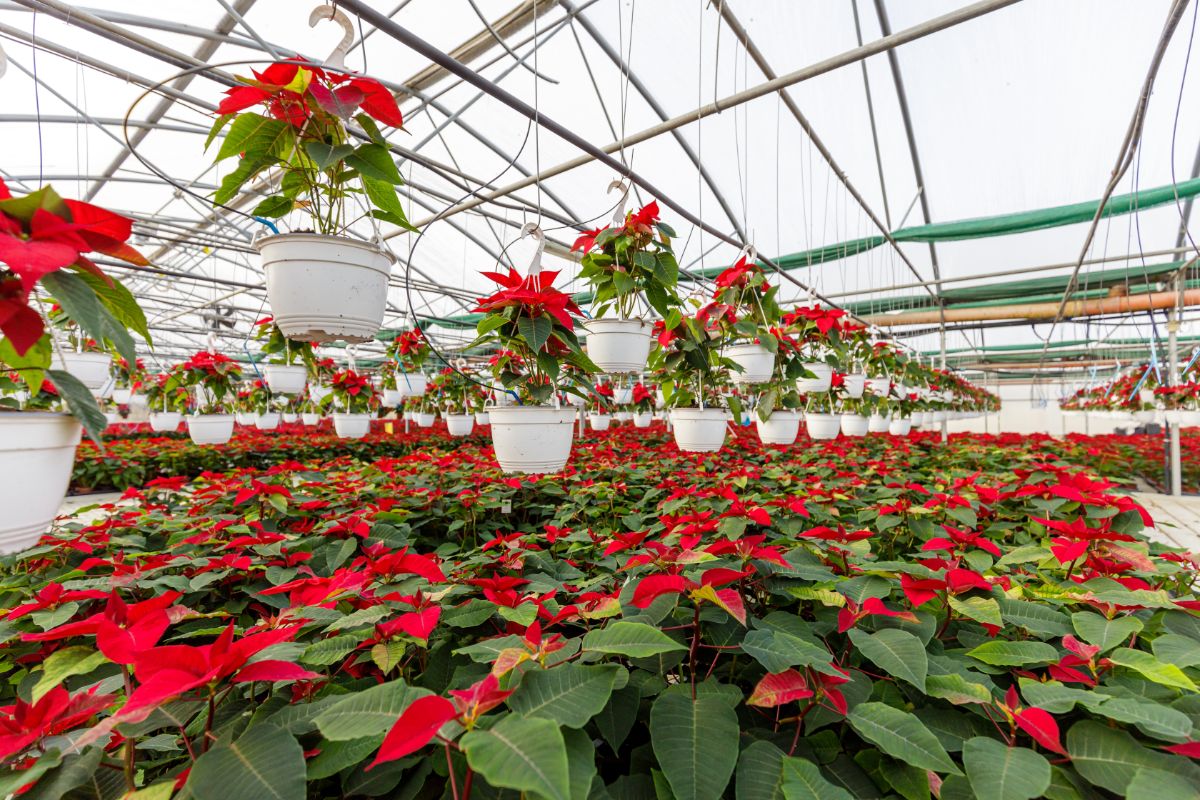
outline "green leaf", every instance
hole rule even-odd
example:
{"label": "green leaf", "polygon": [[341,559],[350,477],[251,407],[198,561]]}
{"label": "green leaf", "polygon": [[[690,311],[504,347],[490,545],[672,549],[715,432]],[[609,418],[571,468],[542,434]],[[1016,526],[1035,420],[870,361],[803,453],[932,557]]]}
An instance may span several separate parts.
{"label": "green leaf", "polygon": [[1138,770],[1144,768],[1164,770],[1195,782],[1200,781],[1200,770],[1183,759],[1175,759],[1142,746],[1126,731],[1114,729],[1102,723],[1084,719],[1072,726],[1066,735],[1066,747],[1071,757],[1073,767],[1090,783],[1122,796]]}
{"label": "green leaf", "polygon": [[103,431],[107,426],[107,420],[103,412],[101,412],[91,391],[84,386],[82,382],[66,371],[58,370],[47,370],[46,374],[52,382],[67,406],[69,413],[81,423],[91,439],[100,445]]}
{"label": "green leaf", "polygon": [[517,318],[517,329],[534,353],[539,353],[550,337],[553,332],[553,320],[546,314],[533,318],[522,316]]}
{"label": "green leaf", "polygon": [[1020,666],[1039,663],[1050,663],[1058,660],[1057,650],[1051,645],[1041,642],[993,640],[980,645],[966,654],[971,657],[986,664],[1002,666]]}
{"label": "green leaf", "polygon": [[153,342],[144,313],[131,292],[120,282],[114,279],[111,284],[99,277],[87,272],[81,272],[77,275],[90,286],[103,306],[109,311],[117,323],[137,333],[148,345]]}
{"label": "green leaf", "polygon": [[102,653],[87,646],[71,646],[55,652],[46,658],[39,678],[31,692],[31,702],[35,703],[70,676],[87,674],[108,661]]}
{"label": "green leaf", "polygon": [[1023,628],[1032,633],[1042,636],[1050,636],[1059,637],[1073,632],[1067,616],[1051,607],[1037,603],[1017,600],[1002,597],[997,600],[1002,618],[1006,622]]}
{"label": "green leaf", "polygon": [[284,729],[271,725],[262,725],[233,742],[216,744],[197,759],[190,772],[186,788],[197,800],[303,800],[306,796],[304,752],[295,738]]}
{"label": "green leaf", "polygon": [[848,720],[855,731],[866,740],[874,744],[886,753],[902,761],[923,769],[954,774],[959,774],[959,770],[932,732],[915,716],[880,702],[866,702],[858,705],[849,713]]}
{"label": "green leaf", "polygon": [[647,657],[673,651],[684,651],[688,648],[671,638],[657,628],[643,623],[623,621],[617,621],[607,625],[602,629],[590,631],[584,638],[582,648],[586,650],[638,658]]}
{"label": "green leaf", "polygon": [[1101,654],[1108,651],[1142,630],[1143,623],[1135,617],[1127,616],[1109,620],[1098,614],[1087,611],[1072,613],[1071,622],[1077,635],[1089,644],[1101,647]]}
{"label": "green leaf", "polygon": [[389,730],[407,707],[418,698],[432,693],[426,689],[408,686],[403,681],[395,680],[347,696],[321,712],[314,720],[324,738],[336,741],[343,741],[381,734]]}
{"label": "green leaf", "polygon": [[1172,664],[1183,669],[1200,665],[1200,643],[1186,636],[1171,633],[1158,636],[1151,644],[1154,655],[1161,661]]}
{"label": "green leaf", "polygon": [[737,763],[739,730],[737,715],[733,708],[716,694],[702,693],[692,700],[690,686],[677,686],[661,694],[651,708],[649,728],[654,753],[676,800],[720,800]]}
{"label": "green leaf", "polygon": [[80,329],[90,337],[102,342],[106,337],[107,328],[102,319],[104,312],[98,298],[88,283],[76,274],[60,270],[44,276],[41,283],[62,308],[67,317],[79,325]]}
{"label": "green leaf", "polygon": [[306,663],[314,665],[328,665],[340,660],[356,649],[362,642],[363,636],[352,634],[345,635],[318,640],[306,649],[300,660]]}
{"label": "green leaf", "polygon": [[281,217],[292,211],[295,205],[294,200],[282,195],[273,195],[268,197],[257,205],[251,212],[253,216],[266,217],[264,218],[276,219]]}
{"label": "green leaf", "polygon": [[966,742],[963,751],[963,759],[967,777],[978,800],[1029,800],[1041,797],[1050,784],[1051,776],[1051,765],[1043,756],[1032,750],[1021,747],[1009,747],[997,740],[986,737],[975,737]]}
{"label": "green leaf", "polygon": [[1135,772],[1125,791],[1126,800],[1195,800],[1197,793],[1197,786],[1182,776],[1155,769],[1141,768]]}
{"label": "green leaf", "polygon": [[363,175],[361,179],[364,190],[376,210],[375,216],[410,231],[417,231],[408,221],[394,185],[390,183]]}
{"label": "green leaf", "polygon": [[593,782],[597,776],[596,748],[586,731],[568,728],[562,730],[568,761],[570,793],[572,800],[587,800]]}
{"label": "green leaf", "polygon": [[[71,791],[93,780],[103,755],[103,749],[97,746],[85,750],[82,754],[69,756],[64,759],[61,765],[45,773],[32,789],[19,796],[24,800],[58,800],[69,795]],[[34,777],[30,778],[17,784],[15,788],[19,788]],[[39,761],[51,759],[54,756],[44,756]]]}
{"label": "green leaf", "polygon": [[568,758],[563,735],[557,724],[547,719],[528,718],[510,713],[488,730],[476,729],[463,736],[460,743],[466,753],[469,765],[493,786],[531,793],[550,800],[571,800]]}
{"label": "green leaf", "polygon": [[735,779],[735,800],[780,800],[783,796],[783,763],[786,756],[777,746],[767,741],[754,741],[743,750],[738,760]]}
{"label": "green leaf", "polygon": [[638,714],[641,696],[639,691],[631,686],[613,692],[608,703],[595,717],[596,725],[604,739],[616,753],[632,729]]}
{"label": "green leaf", "polygon": [[849,635],[855,647],[864,655],[890,675],[905,681],[920,690],[925,691],[928,668],[928,657],[922,642],[914,634],[895,628],[885,629],[869,634],[856,628],[850,630]]}
{"label": "green leaf", "polygon": [[272,152],[289,132],[290,126],[287,122],[254,113],[242,113],[233,121],[216,156],[217,161],[233,156],[243,155],[243,162],[253,162]]}
{"label": "green leaf", "polygon": [[811,666],[827,674],[833,657],[825,649],[797,637],[776,629],[759,629],[748,632],[742,642],[742,649],[772,673],[783,671],[792,666]]}
{"label": "green leaf", "polygon": [[212,142],[220,133],[228,123],[234,119],[235,114],[225,114],[219,116],[212,125],[204,143],[204,149],[206,152]]}
{"label": "green leaf", "polygon": [[788,757],[782,761],[782,791],[786,800],[853,800],[853,796],[845,789],[834,785],[825,778],[816,764],[801,758]]}
{"label": "green leaf", "polygon": [[969,681],[962,675],[955,673],[950,674],[934,675],[927,677],[925,690],[928,695],[946,700],[956,705],[965,704],[986,704],[992,702],[992,695],[986,685]]}
{"label": "green leaf", "polygon": [[1133,670],[1149,680],[1165,686],[1193,691],[1198,691],[1195,683],[1175,665],[1161,662],[1150,653],[1125,647],[1121,647],[1112,651],[1108,657],[1112,663]]}
{"label": "green leaf", "polygon": [[526,716],[546,718],[569,728],[581,728],[607,704],[621,668],[616,665],[588,666],[566,663],[549,669],[528,671],[523,675],[519,689],[507,700],[510,708]]}
{"label": "green leaf", "polygon": [[332,145],[319,141],[307,141],[304,145],[304,150],[319,170],[324,171],[341,161],[345,160],[349,163],[348,158],[355,150],[354,146],[346,144],[340,145]]}
{"label": "green leaf", "polygon": [[986,625],[992,625],[998,628],[1003,626],[1000,608],[995,598],[986,597],[957,597],[949,594],[948,601],[952,609],[962,615]]}
{"label": "green leaf", "polygon": [[387,148],[374,143],[360,145],[357,149],[351,148],[352,152],[345,156],[346,164],[359,171],[361,175],[396,185],[402,184],[402,178]]}
{"label": "green leaf", "polygon": [[1189,739],[1193,726],[1190,718],[1182,712],[1142,698],[1121,697],[1110,699],[1093,707],[1093,712],[1121,722],[1135,725],[1147,735],[1173,742],[1183,742]]}

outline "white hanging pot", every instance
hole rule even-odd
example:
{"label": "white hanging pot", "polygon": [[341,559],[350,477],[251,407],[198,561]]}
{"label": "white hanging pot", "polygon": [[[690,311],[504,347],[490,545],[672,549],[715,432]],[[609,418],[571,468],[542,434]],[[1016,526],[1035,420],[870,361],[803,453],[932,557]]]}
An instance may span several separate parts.
{"label": "white hanging pot", "polygon": [[288,424],[292,424],[298,422],[299,415],[294,412],[281,412],[281,422]]}
{"label": "white hanging pot", "polygon": [[52,355],[50,368],[56,370],[64,370],[83,383],[85,387],[94,392],[102,390],[110,381],[111,356],[105,353],[83,352],[68,351],[63,353],[61,359],[58,353]]}
{"label": "white hanging pot", "polygon": [[326,386],[315,384],[308,385],[308,392],[311,399],[314,403],[320,404],[323,399],[327,397],[332,393],[332,389]]}
{"label": "white hanging pot", "polygon": [[632,412],[628,411],[618,411],[613,415],[616,422],[628,422],[632,420],[633,416]]}
{"label": "white hanging pot", "polygon": [[734,383],[743,384],[763,383],[770,380],[775,364],[775,355],[759,344],[753,343],[743,343],[728,347],[725,352],[725,356],[731,359],[742,368],[742,372],[731,372],[730,378]]}
{"label": "white hanging pot", "polygon": [[251,427],[255,426],[256,420],[256,415],[252,412],[237,412],[235,415],[236,424],[247,427]]}
{"label": "white hanging pot", "polygon": [[404,395],[402,391],[398,389],[382,389],[382,404],[386,407],[396,407],[402,402]]}
{"label": "white hanging pot", "polygon": [[422,396],[426,393],[428,384],[428,377],[422,373],[406,373],[400,372],[396,374],[397,389],[400,393],[401,397],[413,397]]}
{"label": "white hanging pot", "polygon": [[302,413],[300,416],[302,424],[306,426],[314,426],[319,424],[322,415],[315,413]]}
{"label": "white hanging pot", "polygon": [[888,432],[890,424],[890,416],[886,416],[881,414],[872,414],[868,420],[868,432],[873,433],[883,433]]}
{"label": "white hanging pot", "polygon": [[75,450],[81,439],[81,426],[74,418],[64,414],[44,412],[0,412],[0,507],[5,510],[0,516],[0,554],[15,553],[35,545],[42,535],[48,532],[66,494],[74,462]]}
{"label": "white hanging pot", "polygon": [[1188,410],[1184,410],[1181,424],[1184,426],[1195,426],[1200,425],[1200,411]]}
{"label": "white hanging pot", "polygon": [[888,396],[891,383],[890,379],[886,377],[881,378],[871,378],[866,381],[866,385],[872,394],[878,397]]}
{"label": "white hanging pot", "polygon": [[566,394],[566,399],[568,404],[577,408],[584,406],[587,398],[573,394]]}
{"label": "white hanging pot", "polygon": [[471,414],[445,414],[444,418],[446,422],[448,432],[451,436],[460,437],[469,435],[473,428],[475,420]]}
{"label": "white hanging pot", "polygon": [[815,440],[831,440],[836,438],[840,429],[841,419],[837,414],[805,412],[804,419],[809,437]]}
{"label": "white hanging pot", "polygon": [[265,412],[267,413],[257,414],[255,418],[255,427],[260,430],[273,430],[277,428],[281,420],[281,416],[279,412]]}
{"label": "white hanging pot", "polygon": [[865,375],[858,373],[844,375],[843,390],[848,397],[856,399],[861,398],[864,392],[866,381]]}
{"label": "white hanging pot", "polygon": [[393,256],[371,243],[343,237],[309,233],[286,233],[257,239],[253,244],[262,256],[268,299],[276,325],[287,338],[313,342],[347,341],[362,342],[370,340],[380,329],[385,309],[388,282]]}
{"label": "white hanging pot", "polygon": [[618,406],[623,405],[629,405],[632,401],[632,387],[616,387],[614,390],[613,403]]}
{"label": "white hanging pot", "polygon": [[414,415],[414,420],[419,427],[426,428],[431,427],[436,420],[436,413],[432,412],[416,412]]}
{"label": "white hanging pot", "polygon": [[905,418],[893,417],[889,424],[888,431],[891,434],[897,436],[906,436],[910,433],[912,426],[912,418]]}
{"label": "white hanging pot", "polygon": [[232,436],[235,420],[233,415],[223,414],[192,415],[187,418],[187,426],[190,437],[193,443],[199,445],[220,444],[227,443]]}
{"label": "white hanging pot", "polygon": [[121,421],[121,417],[119,413],[112,411],[106,411],[104,414],[106,422],[106,426],[110,426],[116,424]]}
{"label": "white hanging pot", "polygon": [[132,390],[127,388],[114,388],[112,392],[112,400],[119,405],[125,405],[129,404],[132,394]]}
{"label": "white hanging pot", "polygon": [[798,436],[802,416],[800,412],[792,410],[774,410],[766,421],[756,416],[756,425],[760,440],[765,444],[778,445],[792,445]]}
{"label": "white hanging pot", "polygon": [[337,436],[341,438],[356,439],[365,437],[369,433],[372,414],[342,413],[332,413],[334,428]]}
{"label": "white hanging pot", "polygon": [[720,450],[724,443],[729,416],[723,408],[677,408],[671,410],[670,415],[675,441],[680,450],[686,452],[714,452]]}
{"label": "white hanging pot", "polygon": [[653,412],[647,412],[633,413],[632,420],[636,428],[648,428],[653,420]]}
{"label": "white hanging pot", "polygon": [[490,425],[490,418],[488,412],[477,412],[474,416],[476,424],[481,425]]}
{"label": "white hanging pot", "polygon": [[134,392],[129,395],[128,404],[131,408],[147,408],[147,394]]}
{"label": "white hanging pot", "polygon": [[831,388],[833,371],[832,366],[824,362],[804,362],[805,369],[814,375],[814,378],[802,378],[797,381],[797,388],[800,393],[804,394],[828,392]]}
{"label": "white hanging pot", "polygon": [[604,373],[611,374],[635,373],[644,370],[650,353],[652,325],[643,319],[601,318],[584,321],[581,325],[586,334],[585,348],[589,357]]}
{"label": "white hanging pot", "polygon": [[863,436],[867,433],[869,422],[867,417],[859,414],[842,414],[840,417],[840,425],[841,431],[845,436],[852,437],[859,437]]}
{"label": "white hanging pot", "polygon": [[491,407],[490,414],[492,440],[497,460],[503,472],[548,474],[562,471],[570,455],[575,415],[574,408],[557,408],[540,406]]}
{"label": "white hanging pot", "polygon": [[589,426],[592,430],[601,431],[606,430],[610,427],[611,418],[609,415],[592,413],[588,417]]}
{"label": "white hanging pot", "polygon": [[176,431],[182,419],[182,414],[178,412],[157,412],[149,414],[149,423],[152,430],[156,432],[172,432]]}
{"label": "white hanging pot", "polygon": [[279,394],[296,395],[303,391],[307,382],[307,371],[304,365],[266,364],[263,369],[263,374],[266,382],[271,391]]}
{"label": "white hanging pot", "polygon": [[931,423],[935,424],[939,424],[948,420],[948,412],[944,410],[932,412],[932,416]]}

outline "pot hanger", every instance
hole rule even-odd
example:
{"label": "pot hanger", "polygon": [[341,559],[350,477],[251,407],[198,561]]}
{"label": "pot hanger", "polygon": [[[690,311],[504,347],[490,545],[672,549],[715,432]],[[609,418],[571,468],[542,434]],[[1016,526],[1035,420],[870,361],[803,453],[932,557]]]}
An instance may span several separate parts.
{"label": "pot hanger", "polygon": [[326,64],[333,69],[346,70],[345,60],[354,41],[354,28],[348,17],[341,11],[332,5],[319,5],[310,13],[309,20],[310,28],[314,28],[320,22],[326,20],[331,21],[339,25],[343,31],[343,37],[326,60]]}
{"label": "pot hanger", "polygon": [[541,271],[542,267],[541,263],[546,244],[544,232],[536,222],[525,223],[521,231],[521,239],[528,235],[533,236],[537,243],[537,249],[531,261],[527,274],[530,276],[538,275]]}
{"label": "pot hanger", "polygon": [[620,198],[611,221],[614,226],[620,226],[624,225],[626,217],[626,210],[630,189],[630,185],[627,180],[619,178],[611,181],[607,188],[607,193],[617,190],[621,191]]}

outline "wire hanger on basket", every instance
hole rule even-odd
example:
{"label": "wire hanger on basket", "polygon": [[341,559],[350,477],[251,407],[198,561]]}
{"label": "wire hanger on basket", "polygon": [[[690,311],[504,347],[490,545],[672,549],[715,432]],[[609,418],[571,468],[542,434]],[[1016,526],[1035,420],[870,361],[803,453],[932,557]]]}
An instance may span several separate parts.
{"label": "wire hanger on basket", "polygon": [[343,29],[343,37],[326,60],[326,64],[331,68],[338,70],[346,70],[345,60],[354,41],[354,28],[348,17],[341,11],[333,6],[323,4],[314,8],[309,17],[310,28],[314,27],[323,20],[328,20],[336,23]]}

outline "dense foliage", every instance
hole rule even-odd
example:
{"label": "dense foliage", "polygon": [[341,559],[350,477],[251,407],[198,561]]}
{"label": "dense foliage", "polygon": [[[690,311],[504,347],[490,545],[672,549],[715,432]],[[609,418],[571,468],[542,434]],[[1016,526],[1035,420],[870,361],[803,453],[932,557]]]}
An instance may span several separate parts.
{"label": "dense foliage", "polygon": [[619,432],[581,444],[564,475],[534,479],[503,478],[486,447],[427,445],[407,456],[366,463],[327,459],[323,471],[289,462],[264,470],[150,481],[104,522],[72,525],[8,563],[3,579],[5,704],[0,714],[0,794],[34,783],[26,797],[117,796],[136,787],[156,798],[445,797],[621,798],[972,797],[1192,797],[1198,784],[1200,643],[1193,561],[1140,538],[1145,513],[1106,482],[1033,452],[970,436],[942,446],[929,437],[873,437],[772,451],[743,436],[727,451],[707,457],[682,456],[660,435],[630,437]]}

